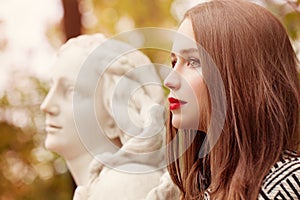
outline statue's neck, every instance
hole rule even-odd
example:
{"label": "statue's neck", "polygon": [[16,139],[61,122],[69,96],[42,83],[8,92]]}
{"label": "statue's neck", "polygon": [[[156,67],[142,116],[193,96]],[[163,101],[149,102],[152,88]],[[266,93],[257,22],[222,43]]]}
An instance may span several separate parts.
{"label": "statue's neck", "polygon": [[85,153],[71,159],[66,159],[67,167],[68,165],[69,170],[71,173],[77,186],[80,185],[87,185],[88,183],[90,174],[89,173],[89,167],[91,162],[93,158],[88,152]]}

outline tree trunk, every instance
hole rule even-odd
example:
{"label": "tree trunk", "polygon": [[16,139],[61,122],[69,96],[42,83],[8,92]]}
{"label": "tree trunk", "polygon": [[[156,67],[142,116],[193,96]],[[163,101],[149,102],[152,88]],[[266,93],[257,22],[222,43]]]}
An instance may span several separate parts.
{"label": "tree trunk", "polygon": [[77,0],[62,0],[64,12],[63,23],[66,39],[67,40],[73,37],[75,37],[81,34],[81,14],[79,11],[79,4]]}

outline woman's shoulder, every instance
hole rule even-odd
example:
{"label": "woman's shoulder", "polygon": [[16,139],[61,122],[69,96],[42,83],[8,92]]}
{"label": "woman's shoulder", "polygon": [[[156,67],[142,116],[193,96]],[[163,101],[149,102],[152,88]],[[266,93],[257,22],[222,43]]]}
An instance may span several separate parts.
{"label": "woman's shoulder", "polygon": [[300,156],[294,152],[289,151],[285,151],[282,155],[280,160],[271,168],[269,174],[265,178],[263,182],[259,196],[259,199],[300,199]]}

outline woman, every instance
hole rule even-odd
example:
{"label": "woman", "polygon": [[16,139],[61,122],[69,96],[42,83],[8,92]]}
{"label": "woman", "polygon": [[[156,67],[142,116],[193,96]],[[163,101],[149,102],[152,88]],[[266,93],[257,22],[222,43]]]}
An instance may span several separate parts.
{"label": "woman", "polygon": [[[188,37],[197,42],[197,46],[185,44],[179,39],[175,40],[173,46],[172,60],[173,70],[165,80],[164,85],[169,88],[170,116],[167,133],[167,141],[170,147],[168,153],[169,164],[168,169],[172,179],[181,191],[181,199],[299,199],[300,191],[300,158],[296,151],[298,146],[299,136],[299,83],[297,71],[297,59],[285,30],[277,18],[265,9],[257,5],[243,1],[225,1],[220,0],[197,5],[186,12],[183,20],[178,30],[179,35]],[[182,158],[177,159],[184,149]],[[191,51],[196,46],[197,52]]]}

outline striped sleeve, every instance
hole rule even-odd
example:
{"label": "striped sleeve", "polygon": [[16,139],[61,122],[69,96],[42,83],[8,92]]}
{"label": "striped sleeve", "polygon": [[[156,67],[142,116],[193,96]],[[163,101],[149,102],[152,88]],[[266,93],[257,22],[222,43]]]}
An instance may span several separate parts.
{"label": "striped sleeve", "polygon": [[300,158],[298,157],[292,157],[285,159],[283,159],[275,164],[270,171],[270,172],[265,178],[258,198],[259,200],[278,199],[300,199]]}

